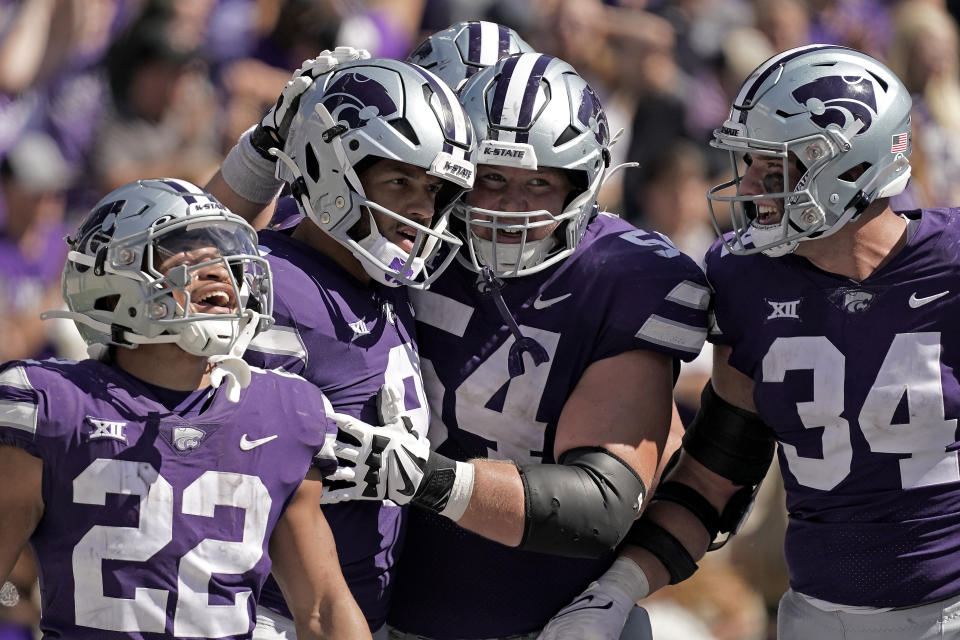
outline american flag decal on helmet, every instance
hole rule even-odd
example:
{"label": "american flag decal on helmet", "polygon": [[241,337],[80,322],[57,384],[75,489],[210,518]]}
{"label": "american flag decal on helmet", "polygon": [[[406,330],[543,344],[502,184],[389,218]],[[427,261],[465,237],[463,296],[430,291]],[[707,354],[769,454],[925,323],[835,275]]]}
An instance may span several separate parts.
{"label": "american flag decal on helmet", "polygon": [[892,135],[891,153],[901,153],[907,151],[908,141],[908,133],[900,133]]}

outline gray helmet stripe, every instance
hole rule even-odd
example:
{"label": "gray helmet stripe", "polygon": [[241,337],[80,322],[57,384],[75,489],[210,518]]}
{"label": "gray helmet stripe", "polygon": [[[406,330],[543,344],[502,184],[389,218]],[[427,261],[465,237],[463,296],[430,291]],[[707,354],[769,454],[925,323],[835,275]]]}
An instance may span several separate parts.
{"label": "gray helmet stripe", "polygon": [[769,60],[754,71],[755,80],[749,87],[745,87],[733,104],[737,107],[745,107],[740,109],[739,122],[744,123],[746,119],[746,108],[749,108],[756,93],[770,75],[783,64],[801,55],[818,50],[834,48],[838,49],[849,50],[849,48],[836,45],[813,44],[805,47],[799,47]]}

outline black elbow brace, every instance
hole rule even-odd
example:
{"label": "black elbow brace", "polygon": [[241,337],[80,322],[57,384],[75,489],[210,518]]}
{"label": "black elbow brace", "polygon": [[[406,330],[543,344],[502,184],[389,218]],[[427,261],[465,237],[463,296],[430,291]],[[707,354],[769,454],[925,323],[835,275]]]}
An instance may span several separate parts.
{"label": "black elbow brace", "polygon": [[772,461],[776,444],[773,432],[758,415],[730,404],[716,394],[709,381],[702,392],[700,408],[683,437],[683,449],[706,468],[738,485],[751,487],[758,484],[763,480]]}
{"label": "black elbow brace", "polygon": [[634,470],[622,459],[602,448],[583,447],[569,450],[560,456],[557,464],[536,464],[520,466],[519,470],[524,487],[526,514],[523,537],[518,548],[562,556],[596,558],[615,549],[624,538],[637,515],[646,490],[643,482]]}

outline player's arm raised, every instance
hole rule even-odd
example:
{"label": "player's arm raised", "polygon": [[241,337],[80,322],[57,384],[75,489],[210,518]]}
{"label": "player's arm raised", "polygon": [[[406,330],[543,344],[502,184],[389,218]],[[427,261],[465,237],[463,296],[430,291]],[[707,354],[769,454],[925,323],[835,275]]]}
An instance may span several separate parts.
{"label": "player's arm raised", "polygon": [[0,584],[5,580],[13,568],[21,551],[26,544],[43,515],[44,507],[42,496],[42,461],[18,447],[0,444],[0,531]]}
{"label": "player's arm raised", "polygon": [[298,490],[272,534],[269,547],[273,565],[272,572],[279,584],[295,621],[298,639],[371,638],[368,625],[346,584],[340,568],[333,535],[319,507],[322,486],[321,475],[313,468]]}
{"label": "player's arm raised", "polygon": [[258,230],[270,223],[275,201],[284,182],[275,177],[276,157],[269,152],[273,148],[283,149],[292,122],[299,108],[301,96],[312,86],[315,79],[332,70],[341,63],[369,58],[370,54],[366,50],[349,47],[338,47],[332,51],[324,50],[314,58],[305,60],[293,74],[275,104],[257,125],[246,131],[228,154],[221,167],[204,187],[233,212],[247,220]]}

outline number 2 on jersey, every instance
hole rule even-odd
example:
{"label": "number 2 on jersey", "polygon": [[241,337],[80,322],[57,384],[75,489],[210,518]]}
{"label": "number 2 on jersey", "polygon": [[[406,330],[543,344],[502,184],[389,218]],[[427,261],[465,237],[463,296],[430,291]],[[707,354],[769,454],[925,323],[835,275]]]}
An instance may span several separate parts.
{"label": "number 2 on jersey", "polygon": [[[106,494],[138,495],[140,499],[138,528],[94,525],[74,547],[72,559],[75,587],[74,597],[76,624],[111,631],[165,633],[168,590],[136,587],[133,599],[105,596],[101,563],[104,559],[147,562],[173,539],[174,505],[173,487],[150,464],[126,460],[96,459],[74,481],[74,502],[104,506]],[[206,472],[183,490],[182,513],[213,518],[216,505],[235,507],[245,511],[242,542],[204,539],[179,559],[177,604],[173,624],[173,636],[178,637],[218,637],[248,633],[251,621],[247,610],[250,591],[237,593],[233,605],[210,605],[208,590],[212,574],[242,574],[252,569],[261,559],[271,503],[270,494],[259,477],[211,470]]]}

